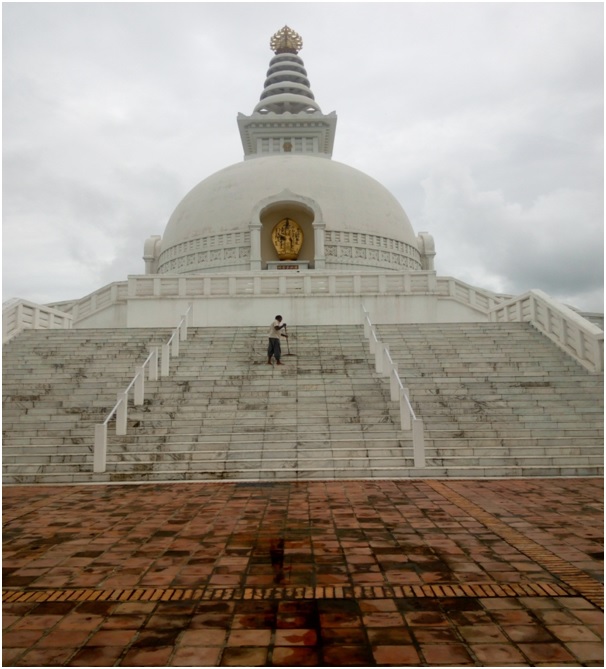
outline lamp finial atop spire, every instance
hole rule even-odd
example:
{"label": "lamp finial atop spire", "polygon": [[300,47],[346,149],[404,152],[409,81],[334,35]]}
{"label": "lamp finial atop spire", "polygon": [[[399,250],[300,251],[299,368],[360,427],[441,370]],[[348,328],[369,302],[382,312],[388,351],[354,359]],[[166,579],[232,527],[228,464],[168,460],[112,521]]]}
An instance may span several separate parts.
{"label": "lamp finial atop spire", "polygon": [[270,41],[270,47],[275,54],[286,53],[290,53],[297,54],[302,49],[303,43],[301,36],[286,25],[283,28],[273,35]]}

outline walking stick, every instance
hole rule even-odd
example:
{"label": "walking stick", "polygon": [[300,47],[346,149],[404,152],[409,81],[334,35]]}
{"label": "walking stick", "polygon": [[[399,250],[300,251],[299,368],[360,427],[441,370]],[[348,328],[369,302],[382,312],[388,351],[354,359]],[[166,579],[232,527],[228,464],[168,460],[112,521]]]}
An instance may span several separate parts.
{"label": "walking stick", "polygon": [[287,327],[286,324],[284,328],[287,341],[287,356],[292,356],[295,355],[290,352],[289,339],[288,334]]}

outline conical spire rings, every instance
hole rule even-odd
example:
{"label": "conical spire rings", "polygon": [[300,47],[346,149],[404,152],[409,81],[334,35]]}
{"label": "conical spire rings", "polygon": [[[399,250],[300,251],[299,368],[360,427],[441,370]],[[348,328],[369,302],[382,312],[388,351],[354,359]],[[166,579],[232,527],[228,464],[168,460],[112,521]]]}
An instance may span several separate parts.
{"label": "conical spire rings", "polygon": [[271,112],[280,114],[285,112],[296,113],[315,111],[321,111],[312,93],[303,60],[297,55],[303,44],[301,37],[287,25],[280,30],[270,39],[270,45],[275,54],[271,60],[260,101],[255,108],[254,112]]}

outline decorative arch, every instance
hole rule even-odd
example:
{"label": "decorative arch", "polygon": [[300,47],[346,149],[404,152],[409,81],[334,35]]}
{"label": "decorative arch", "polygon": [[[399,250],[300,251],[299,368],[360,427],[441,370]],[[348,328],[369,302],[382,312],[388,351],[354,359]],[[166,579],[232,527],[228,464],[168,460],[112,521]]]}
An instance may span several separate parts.
{"label": "decorative arch", "polygon": [[289,215],[293,210],[306,213],[313,231],[313,242],[306,250],[312,249],[312,256],[308,258],[315,269],[325,269],[325,224],[320,206],[315,200],[292,192],[288,188],[279,193],[260,200],[254,207],[252,211],[249,225],[251,250],[250,257],[250,269],[254,271],[263,269],[263,262],[267,260],[267,250],[264,250],[262,242],[262,233],[271,223],[272,218]]}

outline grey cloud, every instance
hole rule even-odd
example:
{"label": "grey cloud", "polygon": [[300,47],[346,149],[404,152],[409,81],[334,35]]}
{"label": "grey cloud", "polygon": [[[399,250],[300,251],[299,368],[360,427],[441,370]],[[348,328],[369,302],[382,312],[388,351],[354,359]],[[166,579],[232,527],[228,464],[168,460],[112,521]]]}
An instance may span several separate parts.
{"label": "grey cloud", "polygon": [[141,249],[148,235],[161,234],[172,211],[196,182],[243,158],[236,123],[236,112],[250,113],[259,97],[271,55],[269,36],[286,22],[303,35],[303,57],[315,96],[324,112],[336,110],[339,116],[334,158],[357,167],[385,184],[399,199],[417,230],[429,230],[436,238],[438,270],[494,290],[522,291],[535,286],[601,308],[603,230],[603,6],[593,3],[8,3],[3,6],[4,295],[45,301],[78,296],[142,270]]}

